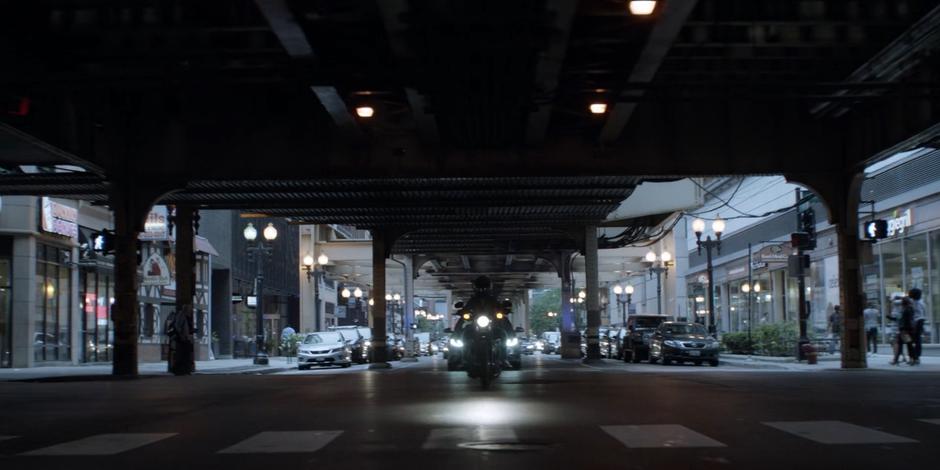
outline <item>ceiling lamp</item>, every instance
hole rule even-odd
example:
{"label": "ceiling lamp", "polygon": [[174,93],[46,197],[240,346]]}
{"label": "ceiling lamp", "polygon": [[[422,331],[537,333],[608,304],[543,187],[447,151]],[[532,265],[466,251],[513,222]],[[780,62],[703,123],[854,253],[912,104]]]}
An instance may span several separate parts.
{"label": "ceiling lamp", "polygon": [[652,14],[655,9],[657,1],[653,0],[629,0],[629,10],[631,14],[639,16],[647,16]]}
{"label": "ceiling lamp", "polygon": [[605,113],[607,108],[607,104],[605,103],[592,103],[589,107],[591,113],[594,114],[603,114]]}
{"label": "ceiling lamp", "polygon": [[373,117],[374,113],[374,108],[367,106],[356,107],[356,113],[358,117],[363,118],[369,118]]}

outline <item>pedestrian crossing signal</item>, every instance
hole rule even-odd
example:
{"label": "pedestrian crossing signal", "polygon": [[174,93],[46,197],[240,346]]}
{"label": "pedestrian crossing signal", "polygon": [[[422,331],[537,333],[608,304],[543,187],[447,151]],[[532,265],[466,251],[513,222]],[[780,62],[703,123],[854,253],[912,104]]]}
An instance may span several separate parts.
{"label": "pedestrian crossing signal", "polygon": [[91,243],[93,251],[106,255],[113,254],[115,246],[114,232],[106,229],[98,233],[92,235],[91,239]]}
{"label": "pedestrian crossing signal", "polygon": [[864,226],[865,238],[871,240],[878,240],[887,238],[888,224],[886,220],[879,219],[867,222]]}

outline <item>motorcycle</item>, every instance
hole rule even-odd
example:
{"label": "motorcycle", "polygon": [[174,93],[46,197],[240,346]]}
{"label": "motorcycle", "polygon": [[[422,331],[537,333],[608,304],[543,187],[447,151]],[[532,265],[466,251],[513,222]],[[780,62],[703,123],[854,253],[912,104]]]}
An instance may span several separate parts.
{"label": "motorcycle", "polygon": [[493,326],[493,322],[487,314],[479,314],[473,318],[473,322],[471,328],[465,328],[465,341],[470,347],[465,350],[465,359],[466,369],[469,377],[473,378],[480,377],[482,389],[488,389],[493,379],[499,376],[501,372],[501,363],[499,349],[499,336]]}

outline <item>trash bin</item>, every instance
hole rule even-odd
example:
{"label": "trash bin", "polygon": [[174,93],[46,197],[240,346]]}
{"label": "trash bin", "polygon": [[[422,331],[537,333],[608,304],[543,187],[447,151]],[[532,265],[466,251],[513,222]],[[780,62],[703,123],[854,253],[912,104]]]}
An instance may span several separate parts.
{"label": "trash bin", "polygon": [[812,365],[817,364],[817,352],[815,347],[811,344],[808,343],[801,346],[803,356],[807,360],[807,364]]}

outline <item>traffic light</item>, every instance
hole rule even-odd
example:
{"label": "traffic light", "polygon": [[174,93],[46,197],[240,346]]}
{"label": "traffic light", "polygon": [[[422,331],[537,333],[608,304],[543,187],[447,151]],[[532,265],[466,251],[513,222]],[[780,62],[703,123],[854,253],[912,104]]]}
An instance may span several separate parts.
{"label": "traffic light", "polygon": [[816,246],[816,242],[814,238],[811,238],[809,234],[805,232],[795,232],[791,234],[791,245],[795,248],[802,250],[813,250]]}
{"label": "traffic light", "polygon": [[886,220],[878,219],[867,222],[864,226],[865,238],[873,241],[887,238],[888,224]]}
{"label": "traffic light", "polygon": [[799,228],[800,232],[805,233],[807,236],[805,243],[806,244],[800,247],[805,250],[811,250],[816,248],[816,223],[815,212],[812,208],[808,208],[800,212],[799,217]]}

